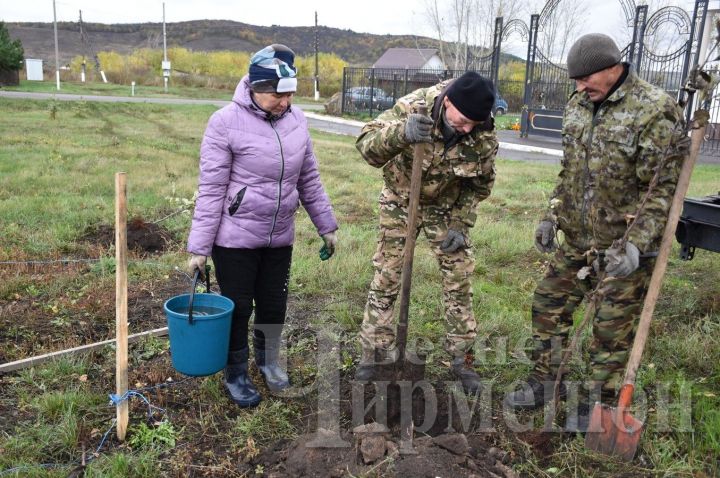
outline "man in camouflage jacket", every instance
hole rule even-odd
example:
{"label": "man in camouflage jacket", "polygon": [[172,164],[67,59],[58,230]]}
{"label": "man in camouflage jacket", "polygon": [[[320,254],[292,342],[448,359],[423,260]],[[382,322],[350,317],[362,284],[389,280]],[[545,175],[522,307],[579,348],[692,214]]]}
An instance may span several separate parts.
{"label": "man in camouflage jacket", "polygon": [[[380,232],[377,249],[373,259],[375,273],[371,284],[360,334],[363,356],[356,372],[356,380],[370,380],[374,376],[376,351],[383,361],[393,357],[395,333],[393,306],[399,292],[407,225],[409,196],[414,143],[424,143],[422,186],[416,236],[423,230],[438,261],[442,274],[446,332],[445,348],[453,357],[451,370],[466,390],[474,392],[479,389],[480,380],[466,355],[472,347],[476,334],[476,324],[472,308],[471,277],[476,263],[469,239],[469,229],[475,225],[477,204],[489,196],[495,179],[494,160],[498,147],[491,110],[494,103],[494,85],[472,71],[455,80],[446,81],[432,87],[417,90],[398,100],[394,107],[366,125],[357,140],[356,146],[366,161],[372,166],[383,169],[384,186],[380,195]],[[419,105],[428,106],[430,117],[416,114]]]}
{"label": "man in camouflage jacket", "polygon": [[[555,375],[573,323],[573,313],[585,294],[595,288],[601,273],[609,277],[599,289],[600,299],[593,322],[593,336],[589,351],[591,375],[581,388],[579,407],[565,426],[577,429],[585,429],[590,405],[601,398],[609,402],[620,387],[624,370],[678,178],[687,142],[683,132],[682,111],[664,91],[640,79],[629,64],[620,62],[620,52],[612,39],[599,33],[582,36],[572,47],[568,57],[568,70],[577,87],[565,109],[562,129],[564,154],[559,179],[550,202],[551,208],[536,230],[536,248],[545,253],[555,251],[555,230],[563,231],[564,238],[535,292],[532,309],[534,371],[523,388],[506,395],[505,404],[517,408],[538,408],[551,398]],[[661,173],[624,245],[614,242],[623,236],[643,199],[658,168]]]}

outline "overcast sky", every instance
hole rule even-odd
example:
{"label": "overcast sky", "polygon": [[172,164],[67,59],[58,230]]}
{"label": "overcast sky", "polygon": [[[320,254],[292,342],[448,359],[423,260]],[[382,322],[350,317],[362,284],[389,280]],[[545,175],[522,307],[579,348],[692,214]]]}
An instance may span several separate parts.
{"label": "overcast sky", "polygon": [[[423,0],[366,0],[356,3],[352,9],[349,3],[338,0],[274,0],[270,1],[254,0],[165,0],[166,22],[173,22],[204,19],[226,19],[255,25],[314,26],[314,12],[318,11],[318,23],[324,26],[378,34],[431,34],[422,17],[424,6]],[[137,23],[162,21],[163,0],[56,0],[57,21],[78,21],[78,11],[83,10],[83,21],[105,23]],[[32,21],[53,22],[53,0],[0,0],[0,19],[7,21]]]}
{"label": "overcast sky", "polygon": [[[377,34],[414,34],[433,37],[437,37],[426,18],[426,0],[365,0],[352,3],[340,0],[165,0],[166,22],[173,22],[204,19],[226,19],[255,25],[310,26],[314,25],[314,12],[318,11],[318,23],[323,26]],[[57,16],[58,21],[78,21],[78,10],[83,11],[83,20],[87,22],[112,23],[162,22],[163,0],[56,0]],[[590,1],[583,18],[577,18],[584,32],[605,32],[620,42],[630,29],[622,22],[623,13],[620,1],[606,1],[600,2]],[[0,0],[0,20],[53,22],[53,0]],[[526,46],[517,35],[512,35],[505,45],[511,52],[523,57]],[[527,13],[520,18],[529,24],[529,13],[539,13],[545,0],[526,0],[522,3],[536,7],[526,7]],[[649,0],[650,5],[671,3],[692,11],[694,0]],[[440,5],[452,4],[450,0],[439,0]],[[712,0],[714,6],[720,0]]]}

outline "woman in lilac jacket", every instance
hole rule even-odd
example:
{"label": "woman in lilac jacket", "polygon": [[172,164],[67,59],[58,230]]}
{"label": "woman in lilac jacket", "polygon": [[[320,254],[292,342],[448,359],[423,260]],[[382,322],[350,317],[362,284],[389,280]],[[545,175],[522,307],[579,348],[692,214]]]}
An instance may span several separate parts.
{"label": "woman in lilac jacket", "polygon": [[225,386],[232,400],[242,407],[256,406],[262,398],[248,375],[248,323],[254,308],[255,313],[253,341],[256,364],[271,391],[281,391],[289,386],[288,376],[278,363],[281,333],[285,318],[296,209],[302,204],[324,242],[320,259],[328,259],[333,253],[337,243],[336,231],[338,227],[329,199],[321,183],[305,117],[300,110],[290,107],[297,84],[293,51],[284,45],[274,44],[259,51],[251,58],[249,72],[238,84],[231,103],[211,116],[201,145],[199,191],[188,241],[188,250],[192,255],[189,265],[191,272],[204,270],[207,257],[212,256],[221,293],[235,303],[225,378]]}

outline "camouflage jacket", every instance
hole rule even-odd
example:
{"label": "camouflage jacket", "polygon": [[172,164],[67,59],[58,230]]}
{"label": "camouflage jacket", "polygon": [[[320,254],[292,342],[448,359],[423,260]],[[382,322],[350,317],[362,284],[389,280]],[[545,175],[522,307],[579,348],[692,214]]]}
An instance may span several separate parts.
{"label": "camouflage jacket", "polygon": [[419,89],[399,99],[394,106],[364,126],[356,143],[357,148],[368,163],[375,167],[382,167],[385,185],[391,190],[403,198],[409,198],[413,153],[413,145],[405,142],[404,129],[408,114],[415,112],[419,104],[426,104],[435,123],[432,133],[435,142],[425,144],[425,152],[423,160],[423,176],[420,202],[425,205],[430,204],[445,208],[451,212],[448,227],[463,231],[475,225],[477,204],[489,196],[495,179],[494,160],[498,146],[493,124],[480,125],[454,145],[446,150],[443,140],[441,119],[443,114],[442,99],[450,80],[426,89]]}
{"label": "camouflage jacket", "polygon": [[683,158],[687,149],[687,137],[683,132],[682,111],[664,91],[642,80],[631,69],[626,79],[600,106],[593,117],[593,105],[586,93],[573,92],[565,109],[562,130],[564,155],[559,180],[554,192],[549,215],[554,216],[568,243],[582,251],[594,247],[601,250],[610,246],[612,241],[624,236],[630,217],[634,216],[658,167],[662,168],[658,183],[654,188],[637,222],[629,234],[629,240],[643,252],[656,251],[664,229]]}

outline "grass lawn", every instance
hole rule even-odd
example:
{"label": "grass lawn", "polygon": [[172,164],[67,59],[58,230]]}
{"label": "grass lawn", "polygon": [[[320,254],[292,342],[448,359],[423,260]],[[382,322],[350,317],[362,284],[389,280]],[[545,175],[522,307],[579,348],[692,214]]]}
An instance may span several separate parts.
{"label": "grass lawn", "polygon": [[[186,289],[184,248],[190,222],[189,207],[196,186],[199,143],[213,106],[190,106],[18,100],[0,99],[0,363],[114,337],[114,247],[87,239],[114,222],[114,173],[127,172],[129,216],[145,224],[159,224],[170,237],[161,254],[130,253],[130,334],[163,325],[162,301],[177,292],[166,288],[171,281]],[[515,457],[511,467],[524,476],[702,476],[719,473],[720,432],[720,255],[700,250],[692,262],[682,262],[673,253],[638,381],[646,389],[650,415],[636,462],[625,465],[586,451],[581,438],[553,438],[552,452],[543,455],[502,427],[490,439]],[[257,410],[237,410],[224,396],[219,375],[182,381],[169,365],[166,339],[147,339],[131,347],[130,384],[165,412],[161,421],[141,400],[131,401],[131,422],[126,445],[110,438],[86,468],[87,476],[188,476],[260,476],[264,468],[250,465],[264,447],[312,430],[317,395],[288,398],[268,397]],[[371,259],[376,245],[377,198],[381,185],[381,172],[364,163],[354,147],[354,138],[312,132],[321,173],[341,225],[337,256],[324,263],[317,258],[321,242],[304,211],[299,211],[291,277],[288,321],[290,372],[294,383],[312,383],[318,370],[312,354],[316,347],[308,330],[337,330],[343,380],[350,380],[358,354],[356,336],[372,271]],[[478,263],[473,277],[474,305],[481,341],[476,350],[486,353],[477,370],[492,383],[495,406],[510,383],[524,377],[529,368],[521,353],[530,335],[529,312],[533,291],[548,259],[532,246],[532,234],[554,185],[557,166],[497,159],[498,179],[492,196],[481,204],[472,237]],[[67,476],[85,452],[92,456],[116,415],[106,396],[114,390],[114,353],[109,348],[0,376],[0,474],[15,467],[30,467],[10,476]],[[416,251],[411,308],[410,339],[441,345],[444,335],[439,270],[423,238]],[[690,196],[715,194],[720,180],[720,166],[700,165],[693,174]],[[427,372],[432,380],[447,380],[446,357],[437,346],[430,354]],[[92,260],[76,268],[51,260]],[[540,412],[526,416],[537,422]],[[176,96],[194,97],[176,89]],[[48,262],[29,265],[23,261]]]}
{"label": "grass lawn", "polygon": [[[3,90],[42,93],[56,93],[82,95],[131,96],[132,89],[130,84],[122,85],[113,83],[68,81],[61,82],[60,92],[56,88],[56,83],[52,81],[33,81],[21,80],[19,86],[3,86]],[[135,85],[135,96],[157,98],[184,98],[230,100],[234,90],[207,87],[202,88],[174,85],[171,78],[167,94],[162,86]],[[306,103],[311,104],[315,102],[313,98],[297,96],[293,100],[297,103]]]}

